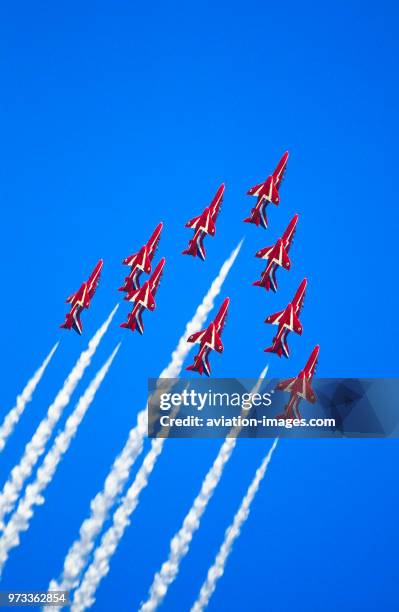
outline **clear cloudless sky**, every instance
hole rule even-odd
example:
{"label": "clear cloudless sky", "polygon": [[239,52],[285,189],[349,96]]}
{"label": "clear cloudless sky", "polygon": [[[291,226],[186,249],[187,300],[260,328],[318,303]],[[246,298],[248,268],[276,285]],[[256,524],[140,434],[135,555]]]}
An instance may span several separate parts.
{"label": "clear cloudless sky", "polygon": [[[168,260],[154,313],[144,315],[146,331],[143,337],[118,329],[129,308],[123,304],[61,422],[117,342],[123,340],[121,350],[33,519],[18,548],[11,552],[0,589],[44,589],[60,572],[65,554],[137,416],[145,404],[147,377],[160,374],[192,314],[227,256],[243,236],[245,243],[216,304],[229,294],[232,304],[223,337],[226,352],[212,357],[213,376],[257,376],[268,362],[273,376],[296,375],[316,343],[320,343],[319,376],[397,376],[397,290],[398,192],[396,175],[398,128],[398,10],[396,2],[249,2],[15,2],[2,5],[0,23],[1,127],[0,149],[1,367],[0,415],[4,415],[54,342],[61,338],[61,346],[0,460],[1,487],[80,352],[121,296],[116,290],[126,272],[120,260],[141,246],[160,219],[166,224],[158,253]],[[213,611],[398,611],[398,440],[282,440],[209,608]],[[168,551],[170,539],[180,525],[220,445],[220,441],[180,440],[168,442],[97,595],[95,611],[137,610]],[[243,495],[271,441],[241,439],[164,604],[164,611],[182,612],[189,610]],[[263,318],[283,307],[305,274],[310,282],[302,316],[304,335],[290,338],[292,357],[287,362],[262,351],[273,335]],[[274,243],[296,211],[300,216],[289,273],[279,270],[279,293],[272,295],[251,286],[263,267],[253,256],[257,249]],[[286,148],[290,157],[279,208],[269,207],[270,228],[266,231],[241,223],[254,201],[244,195],[250,186],[264,180]],[[201,211],[223,180],[227,189],[215,239],[206,239],[206,263],[180,255],[190,235],[183,223]],[[83,313],[84,336],[58,330],[66,309],[64,300],[85,279],[100,256],[105,259],[102,280],[89,312]]]}

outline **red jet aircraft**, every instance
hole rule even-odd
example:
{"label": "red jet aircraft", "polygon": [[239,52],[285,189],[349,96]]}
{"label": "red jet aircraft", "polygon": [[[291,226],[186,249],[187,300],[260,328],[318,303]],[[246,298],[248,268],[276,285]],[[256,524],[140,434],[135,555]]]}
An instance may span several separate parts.
{"label": "red jet aircraft", "polygon": [[304,369],[300,372],[296,378],[291,378],[278,384],[276,390],[285,391],[291,394],[283,414],[276,417],[278,419],[301,419],[301,414],[299,410],[299,404],[302,399],[314,404],[317,399],[315,393],[312,388],[311,383],[313,377],[316,369],[320,347],[316,345],[311,354],[306,364]]}
{"label": "red jet aircraft", "polygon": [[123,264],[131,267],[131,271],[127,277],[125,277],[125,282],[123,286],[119,288],[119,291],[130,293],[138,289],[140,285],[139,280],[140,276],[144,272],[148,274],[151,272],[151,263],[159,243],[163,225],[161,221],[157,226],[147,243],[136,253],[124,259]]}
{"label": "red jet aircraft", "polygon": [[87,282],[84,282],[76,293],[67,298],[66,303],[72,304],[70,312],[66,314],[65,321],[60,327],[66,329],[74,329],[78,334],[82,334],[83,327],[80,318],[81,310],[89,308],[90,302],[97,288],[103,264],[103,260],[101,258],[96,265]]}
{"label": "red jet aircraft", "polygon": [[256,253],[256,257],[263,259],[268,260],[268,265],[261,275],[261,279],[253,283],[253,285],[263,287],[268,291],[272,289],[273,293],[277,291],[276,271],[279,266],[289,270],[291,266],[291,262],[288,256],[288,252],[292,243],[295,232],[298,219],[297,213],[292,219],[283,234],[273,246],[264,248],[260,250]]}
{"label": "red jet aircraft", "polygon": [[283,180],[289,154],[285,152],[278,164],[272,175],[269,176],[266,181],[253,187],[248,190],[247,195],[258,197],[256,206],[251,209],[251,214],[248,218],[244,219],[244,222],[253,223],[257,226],[261,225],[265,230],[268,226],[266,211],[266,209],[269,203],[273,203],[274,205],[278,206],[280,202],[279,192],[278,191]]}
{"label": "red jet aircraft", "polygon": [[120,327],[129,329],[133,332],[137,329],[140,334],[143,334],[144,330],[144,325],[142,319],[142,314],[145,309],[152,311],[156,308],[155,297],[160,281],[162,275],[165,262],[165,258],[162,258],[156,267],[150,278],[144,283],[142,287],[128,294],[124,299],[135,304],[132,310],[128,315],[127,322],[122,323]]}
{"label": "red jet aircraft", "polygon": [[276,353],[280,358],[283,354],[287,359],[290,353],[287,341],[287,337],[290,331],[293,331],[301,336],[303,329],[299,319],[299,315],[302,308],[306,290],[307,282],[306,277],[302,282],[297,290],[293,299],[284,310],[266,317],[265,323],[278,325],[278,330],[276,335],[273,339],[272,345],[263,351],[270,352]]}
{"label": "red jet aircraft", "polygon": [[209,362],[209,355],[210,351],[215,350],[220,353],[222,353],[224,349],[221,336],[226,320],[230,298],[226,298],[222,304],[216,317],[215,318],[206,329],[193,334],[188,338],[188,342],[200,344],[200,350],[194,359],[194,363],[186,368],[187,370],[196,371],[201,375],[205,372],[206,376],[210,376],[211,369]]}
{"label": "red jet aircraft", "polygon": [[186,255],[199,256],[202,261],[205,261],[206,254],[203,242],[204,239],[207,234],[214,236],[216,232],[215,223],[220,210],[224,194],[225,186],[223,183],[218,189],[212,201],[208,207],[207,206],[201,215],[190,220],[186,223],[185,227],[190,228],[195,230],[193,238],[189,240],[189,247],[181,253]]}

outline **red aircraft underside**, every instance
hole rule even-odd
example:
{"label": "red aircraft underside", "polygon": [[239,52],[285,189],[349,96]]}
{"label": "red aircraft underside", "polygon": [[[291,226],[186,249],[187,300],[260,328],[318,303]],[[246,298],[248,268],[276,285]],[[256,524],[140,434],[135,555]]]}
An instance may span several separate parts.
{"label": "red aircraft underside", "polygon": [[217,315],[207,328],[193,334],[188,338],[188,342],[200,344],[200,349],[198,353],[194,358],[194,363],[186,368],[188,371],[196,371],[201,375],[204,373],[210,377],[211,370],[209,362],[209,354],[213,349],[222,354],[224,349],[221,337],[224,325],[225,325],[230,298],[226,298],[222,304]]}
{"label": "red aircraft underside", "polygon": [[101,272],[103,265],[103,261],[101,258],[96,265],[87,282],[83,283],[77,292],[71,295],[67,298],[66,303],[71,304],[71,310],[66,315],[64,323],[60,325],[61,328],[68,329],[74,329],[78,334],[82,334],[83,329],[80,317],[82,310],[89,308],[91,299],[93,297],[99,282]]}
{"label": "red aircraft underside", "polygon": [[162,222],[157,225],[157,226],[147,243],[136,253],[123,259],[123,264],[131,267],[129,275],[125,277],[124,285],[119,288],[119,291],[130,293],[138,289],[141,286],[139,280],[142,273],[150,274],[152,266],[152,261],[159,243],[163,226]]}
{"label": "red aircraft underside", "polygon": [[266,181],[253,187],[248,190],[247,195],[253,196],[257,197],[257,203],[255,207],[251,209],[251,213],[249,217],[245,218],[243,222],[253,223],[257,226],[261,225],[265,230],[268,226],[266,211],[267,206],[271,203],[278,206],[280,202],[279,189],[283,180],[289,155],[286,151],[278,163],[272,175],[267,178]]}
{"label": "red aircraft underside", "polygon": [[291,267],[291,262],[288,253],[293,241],[294,236],[298,219],[297,213],[291,220],[284,233],[273,246],[264,248],[258,251],[255,256],[268,261],[268,265],[261,275],[261,279],[253,283],[254,286],[264,287],[267,291],[271,290],[276,293],[278,287],[276,277],[276,272],[278,267],[282,267],[288,271]]}
{"label": "red aircraft underside", "polygon": [[218,189],[212,201],[209,206],[205,208],[201,215],[190,220],[185,225],[185,227],[196,230],[194,232],[193,238],[189,240],[189,246],[182,253],[186,255],[190,255],[194,257],[198,256],[203,261],[205,260],[206,256],[205,248],[203,242],[206,235],[214,236],[216,232],[216,222],[221,206],[224,194],[225,186],[223,183]]}
{"label": "red aircraft underside", "polygon": [[320,347],[316,344],[303,370],[299,373],[297,377],[288,379],[279,383],[275,389],[290,393],[290,398],[284,410],[283,414],[277,416],[278,419],[300,419],[301,415],[299,408],[300,401],[304,399],[314,405],[317,399],[314,391],[311,385],[311,382],[316,370]]}
{"label": "red aircraft underside", "polygon": [[265,352],[271,352],[276,353],[280,358],[283,354],[287,359],[290,354],[289,347],[287,341],[288,334],[292,331],[300,335],[304,332],[299,319],[300,312],[303,305],[307,284],[307,280],[305,277],[297,290],[293,299],[284,310],[268,316],[265,321],[265,323],[277,325],[278,329],[271,346],[265,349]]}
{"label": "red aircraft underside", "polygon": [[124,299],[134,303],[134,306],[132,310],[128,315],[127,321],[121,324],[120,327],[129,329],[133,332],[136,330],[142,335],[144,331],[144,325],[142,319],[142,314],[144,310],[148,310],[152,311],[156,309],[155,297],[162,275],[165,262],[165,258],[162,258],[156,267],[150,278],[144,283],[142,287],[133,291],[126,295]]}

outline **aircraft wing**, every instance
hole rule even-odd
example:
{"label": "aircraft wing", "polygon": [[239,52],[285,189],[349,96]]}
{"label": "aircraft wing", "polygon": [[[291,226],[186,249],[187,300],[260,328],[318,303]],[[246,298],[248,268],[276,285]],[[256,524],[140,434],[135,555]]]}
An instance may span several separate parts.
{"label": "aircraft wing", "polygon": [[207,331],[208,330],[203,330],[194,333],[188,337],[187,342],[193,343],[197,343],[201,344],[201,342]]}
{"label": "aircraft wing", "polygon": [[83,307],[85,302],[87,302],[87,284],[83,283],[77,292],[71,295],[67,298],[66,303],[68,303],[72,305],[73,306],[77,304],[81,305]]}
{"label": "aircraft wing", "polygon": [[270,257],[275,247],[275,245],[268,247],[266,247],[257,251],[255,256],[258,258],[267,259]]}
{"label": "aircraft wing", "polygon": [[276,389],[280,391],[292,392],[292,387],[295,382],[298,379],[294,378],[290,378],[283,381],[281,381],[277,384]]}
{"label": "aircraft wing", "polygon": [[66,298],[65,303],[69,303],[73,304],[73,303],[76,298],[76,297],[81,290],[83,288],[80,288],[79,291],[67,297],[67,300]]}
{"label": "aircraft wing", "polygon": [[316,396],[311,386],[309,379],[305,378],[301,375],[300,376],[282,381],[277,385],[276,389],[281,391],[285,391],[303,399],[311,403],[315,403],[316,399]]}
{"label": "aircraft wing", "polygon": [[125,265],[129,266],[133,266],[138,255],[138,253],[135,253],[123,259],[122,262]]}
{"label": "aircraft wing", "polygon": [[252,187],[247,191],[247,195],[253,196],[257,196],[259,191],[262,189],[265,183],[266,182],[262,182],[262,183],[256,185]]}
{"label": "aircraft wing", "polygon": [[271,315],[270,315],[265,319],[265,323],[277,325],[281,324],[280,323],[281,319],[285,312],[285,310],[284,310]]}
{"label": "aircraft wing", "polygon": [[193,218],[188,221],[185,225],[185,227],[189,228],[196,229],[199,221],[201,217],[201,215],[198,216]]}

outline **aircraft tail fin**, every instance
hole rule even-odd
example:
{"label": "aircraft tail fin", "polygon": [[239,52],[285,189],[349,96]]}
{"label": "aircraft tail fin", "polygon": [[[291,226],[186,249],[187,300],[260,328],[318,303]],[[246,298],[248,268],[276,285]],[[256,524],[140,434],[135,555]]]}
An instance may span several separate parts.
{"label": "aircraft tail fin", "polygon": [[247,223],[253,223],[258,227],[260,226],[267,230],[268,226],[268,221],[266,213],[266,201],[262,201],[257,207],[251,209],[251,215],[243,220]]}
{"label": "aircraft tail fin", "polygon": [[261,279],[258,280],[253,283],[253,286],[256,286],[261,287],[269,291],[271,286],[269,276],[262,276]]}
{"label": "aircraft tail fin", "polygon": [[195,371],[202,375],[204,370],[202,363],[196,358],[194,359],[194,363],[186,367],[186,370],[189,371]]}
{"label": "aircraft tail fin", "polygon": [[280,358],[282,356],[282,352],[281,348],[280,350],[276,347],[273,345],[270,346],[264,349],[264,352],[273,353],[277,354]]}
{"label": "aircraft tail fin", "polygon": [[202,369],[195,363],[186,367],[186,370],[189,371],[196,371],[202,374]]}
{"label": "aircraft tail fin", "polygon": [[270,346],[264,349],[264,352],[273,353],[277,354],[280,358],[284,355],[287,359],[289,356],[289,348],[286,342],[280,341],[282,342],[274,343]]}
{"label": "aircraft tail fin", "polygon": [[144,332],[144,325],[142,319],[141,312],[138,311],[137,314],[129,313],[128,320],[120,325],[121,328],[128,329],[133,332],[136,330],[142,335]]}
{"label": "aircraft tail fin", "polygon": [[69,329],[73,329],[80,335],[82,334],[83,328],[80,317],[80,313],[78,312],[74,314],[68,313],[65,318],[65,322],[60,325],[60,328],[66,329],[71,330]]}
{"label": "aircraft tail fin", "polygon": [[252,223],[259,227],[260,223],[260,216],[259,212],[257,208],[253,208],[252,207],[250,216],[249,216],[243,220],[246,223]]}
{"label": "aircraft tail fin", "polygon": [[197,371],[201,376],[204,372],[209,378],[211,372],[210,363],[209,365],[208,355],[204,356],[202,359],[197,355],[194,359],[194,363],[187,367],[186,366],[186,370],[191,371]]}
{"label": "aircraft tail fin", "polygon": [[188,248],[181,252],[185,255],[190,255],[194,257],[198,256],[203,262],[206,257],[206,253],[205,248],[203,242],[203,237],[201,237],[197,240],[193,239],[189,241],[189,245]]}
{"label": "aircraft tail fin", "polygon": [[286,420],[294,418],[293,415],[291,415],[288,411],[281,414],[277,415],[276,414],[276,419],[279,420]]}
{"label": "aircraft tail fin", "polygon": [[301,413],[299,409],[300,399],[296,398],[294,401],[290,400],[284,409],[283,413],[276,416],[276,419],[281,420],[286,420],[301,419],[302,417]]}
{"label": "aircraft tail fin", "polygon": [[196,257],[198,252],[197,245],[195,241],[193,240],[189,240],[189,244],[187,248],[183,252],[182,250],[182,254],[186,255],[190,255],[194,257]]}

